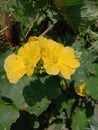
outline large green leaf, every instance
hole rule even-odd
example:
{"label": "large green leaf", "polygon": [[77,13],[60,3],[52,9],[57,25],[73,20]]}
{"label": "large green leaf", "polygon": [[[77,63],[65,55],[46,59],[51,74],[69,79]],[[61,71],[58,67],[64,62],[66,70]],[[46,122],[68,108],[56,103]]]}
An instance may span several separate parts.
{"label": "large green leaf", "polygon": [[97,95],[98,87],[98,64],[95,64],[96,74],[95,76],[91,76],[88,81],[87,83],[86,92],[86,93],[96,100],[97,98],[98,100],[98,93]]}
{"label": "large green leaf", "polygon": [[29,85],[32,79],[33,78],[24,77],[16,84],[12,84],[8,82],[10,81],[6,80],[5,81],[1,83],[2,96],[5,97],[10,98],[16,106],[20,108],[23,103],[24,105],[25,101],[23,94],[23,90],[26,85]]}
{"label": "large green leaf", "polygon": [[93,74],[97,73],[95,72],[95,68],[93,63],[96,59],[96,56],[92,54],[94,53],[91,53],[88,51],[83,51],[81,57],[81,63],[85,70],[87,75],[90,76],[88,75]]}
{"label": "large green leaf", "polygon": [[98,77],[94,76],[92,77],[88,80],[86,89],[86,93],[94,99],[96,99],[94,100],[98,99],[98,92],[97,94],[98,90]]}
{"label": "large green leaf", "polygon": [[[4,61],[7,56],[13,52],[10,50],[8,50],[8,51],[4,53],[5,52],[1,53],[0,58],[0,90],[2,93],[2,86],[5,84],[2,84],[6,82],[6,75],[4,69]],[[6,90],[5,89],[5,91],[6,91]]]}
{"label": "large green leaf", "polygon": [[84,27],[85,27],[90,25],[96,21],[98,14],[98,10],[97,6],[98,2],[93,1],[85,0],[85,3],[82,5],[83,4],[71,7],[68,8],[66,12],[68,12],[63,14],[64,16],[65,18],[66,16],[67,21],[70,25],[75,31],[79,29],[81,27],[79,26]]}
{"label": "large green leaf", "polygon": [[57,97],[60,93],[60,82],[57,76],[44,76],[44,77],[36,79],[36,80],[32,82],[24,88],[23,93],[25,99],[27,103],[31,106],[35,103],[41,101],[42,98],[45,97],[46,97],[50,100],[53,98]]}
{"label": "large green leaf", "polygon": [[39,77],[28,85],[23,89],[23,94],[26,101],[29,106],[25,109],[27,111],[31,113],[36,115],[37,116],[41,115],[48,107],[51,102],[51,99],[58,97],[60,93],[61,93],[59,89],[60,89],[60,83],[58,77],[56,76],[48,77],[50,76],[46,76],[42,77]]}
{"label": "large green leaf", "polygon": [[90,120],[87,116],[86,113],[86,109],[82,109],[78,107],[77,107],[75,111],[75,113],[72,117],[72,129],[75,130],[84,130],[87,125],[88,124]]}
{"label": "large green leaf", "polygon": [[11,124],[15,122],[19,116],[19,112],[17,108],[13,105],[5,104],[5,103],[0,101],[0,126],[1,130],[10,130],[10,128]]}
{"label": "large green leaf", "polygon": [[85,70],[83,66],[81,66],[76,70],[75,74],[71,77],[73,78],[75,82],[75,86],[79,86],[83,83],[86,82],[87,79]]}
{"label": "large green leaf", "polygon": [[89,52],[87,51],[83,51],[81,57],[81,62],[80,60],[81,65],[80,66],[73,75],[72,77],[75,81],[75,86],[79,86],[87,81],[88,77],[92,74],[95,74],[96,73],[95,68],[93,62],[95,61],[96,57],[97,56],[95,56]]}

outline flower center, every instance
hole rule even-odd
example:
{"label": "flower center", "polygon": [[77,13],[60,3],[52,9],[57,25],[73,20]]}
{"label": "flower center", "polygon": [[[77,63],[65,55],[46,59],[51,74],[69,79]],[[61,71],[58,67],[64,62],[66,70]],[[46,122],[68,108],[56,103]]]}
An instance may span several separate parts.
{"label": "flower center", "polygon": [[58,57],[56,57],[54,56],[52,60],[54,64],[58,63]]}
{"label": "flower center", "polygon": [[29,60],[30,59],[26,58],[24,60],[23,58],[24,65],[27,66],[29,65]]}

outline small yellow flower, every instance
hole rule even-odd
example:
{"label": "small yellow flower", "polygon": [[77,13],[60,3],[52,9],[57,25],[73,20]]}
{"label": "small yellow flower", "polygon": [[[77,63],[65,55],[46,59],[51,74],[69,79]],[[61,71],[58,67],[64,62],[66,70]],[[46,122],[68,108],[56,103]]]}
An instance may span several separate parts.
{"label": "small yellow flower", "polygon": [[61,44],[49,39],[46,40],[48,41],[44,43],[43,48],[42,55],[42,59],[44,64],[43,65],[47,73],[51,75],[56,75],[60,72],[63,76],[64,78],[69,79],[71,78],[71,76],[80,65],[79,61],[75,58],[74,49],[70,47],[65,47],[62,45]]}
{"label": "small yellow flower", "polygon": [[21,57],[14,54],[12,54],[8,56],[5,60],[4,64],[4,68],[7,74],[7,76],[10,82],[15,84],[16,83],[17,83],[22,76],[26,73],[26,68],[24,64],[23,59]]}
{"label": "small yellow flower", "polygon": [[22,46],[18,51],[18,54],[17,55],[22,57],[25,65],[26,67],[26,72],[27,76],[31,76],[33,74],[34,70],[34,69],[36,65],[40,59],[41,55],[40,54],[40,48],[39,44],[35,43],[37,44],[33,44],[29,42],[28,42]]}
{"label": "small yellow flower", "polygon": [[52,40],[47,40],[46,44],[43,45],[43,49],[42,54],[43,65],[45,69],[48,74],[57,75],[59,72],[59,68],[58,63],[59,65],[60,55],[62,54],[60,54],[63,47],[61,44],[59,44]]}
{"label": "small yellow flower", "polygon": [[77,87],[74,87],[75,91],[77,94],[77,95],[85,97],[85,96],[89,96],[84,92],[86,91],[84,91],[86,87],[86,83],[83,83],[83,84]]}

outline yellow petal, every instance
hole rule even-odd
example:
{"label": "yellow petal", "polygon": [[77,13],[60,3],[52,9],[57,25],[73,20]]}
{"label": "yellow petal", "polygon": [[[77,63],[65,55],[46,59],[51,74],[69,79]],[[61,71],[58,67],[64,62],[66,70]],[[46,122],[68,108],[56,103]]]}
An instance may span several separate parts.
{"label": "yellow petal", "polygon": [[36,65],[40,59],[41,57],[41,56],[40,52],[41,54],[40,46],[38,44],[28,43],[28,42],[22,46],[18,51],[18,55],[22,57],[24,61],[25,66],[26,64],[26,69],[27,73],[26,71],[27,76],[31,76],[33,74],[34,70],[34,69]]}
{"label": "yellow petal", "polygon": [[77,94],[77,95],[85,97],[85,96],[89,96],[84,92],[86,85],[86,83],[83,83],[83,84],[77,87],[74,87],[75,91]]}
{"label": "yellow petal", "polygon": [[65,65],[66,65],[72,68],[78,68],[80,65],[80,63],[75,57],[74,49],[71,47],[65,47],[62,51],[62,55],[61,59]]}
{"label": "yellow petal", "polygon": [[28,42],[32,42],[39,41],[38,37],[34,36],[30,36],[28,40]]}
{"label": "yellow petal", "polygon": [[60,55],[62,47],[62,45],[52,40],[47,40],[47,42],[43,45],[43,49],[42,54],[43,65],[45,69],[48,74],[57,75],[59,72],[59,63]]}
{"label": "yellow petal", "polygon": [[15,83],[14,84],[18,82],[21,77],[26,73],[26,68],[24,64],[23,59],[21,57],[14,54],[12,54],[8,56],[5,60],[4,64],[4,68],[7,74],[7,77],[11,83]]}
{"label": "yellow petal", "polygon": [[44,64],[44,67],[46,71],[49,75],[57,75],[59,72],[59,70],[57,66],[51,63],[46,63],[48,64]]}
{"label": "yellow petal", "polygon": [[71,79],[71,75],[75,72],[76,69],[74,69],[64,65],[63,65],[61,66],[60,67],[60,71],[62,75],[65,79]]}

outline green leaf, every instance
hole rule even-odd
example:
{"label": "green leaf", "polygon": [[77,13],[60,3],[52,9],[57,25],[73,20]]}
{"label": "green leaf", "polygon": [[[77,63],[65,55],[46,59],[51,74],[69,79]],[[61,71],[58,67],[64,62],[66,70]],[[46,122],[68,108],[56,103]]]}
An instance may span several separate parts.
{"label": "green leaf", "polygon": [[94,1],[85,0],[85,2],[83,4],[77,5],[67,8],[66,13],[63,14],[64,16],[67,20],[67,21],[70,25],[75,31],[79,30],[80,26],[81,27],[85,29],[86,26],[89,26],[95,22],[97,18],[98,14],[98,10],[97,6],[98,2]]}
{"label": "green leaf", "polygon": [[86,90],[85,90],[88,95],[92,97],[92,98],[96,100],[97,98],[98,100],[98,93],[97,95],[98,87],[98,64],[94,64],[95,66],[95,68],[96,72],[95,70],[96,74],[95,72],[96,75],[90,77],[88,81],[87,82]]}
{"label": "green leaf", "polygon": [[95,74],[96,73],[94,65],[93,61],[94,62],[96,58],[96,56],[95,56],[89,52],[87,51],[85,51],[83,50],[81,57],[80,65],[81,64],[80,66],[73,75],[72,78],[73,78],[75,82],[75,86],[79,86],[87,81],[87,80],[91,74]]}
{"label": "green leaf", "polygon": [[89,75],[97,73],[95,72],[94,61],[96,60],[96,56],[94,55],[93,54],[93,53],[88,52],[90,51],[83,51],[81,57],[81,63],[86,73],[86,76],[91,76]]}
{"label": "green leaf", "polygon": [[[3,125],[0,124],[0,130],[4,130],[5,129]],[[10,130],[10,128],[6,128],[9,130]]]}
{"label": "green leaf", "polygon": [[7,56],[11,54],[12,54],[12,50],[9,50],[4,53],[1,53],[0,58],[0,87],[1,85],[1,81],[2,83],[5,79],[5,73],[3,65],[4,67],[4,61]]}
{"label": "green leaf", "polygon": [[0,128],[3,128],[0,130],[10,130],[10,125],[16,121],[19,116],[19,112],[17,108],[13,105],[9,105],[2,102],[0,102]]}
{"label": "green leaf", "polygon": [[87,79],[86,74],[86,72],[83,66],[80,66],[73,75],[72,78],[75,82],[75,86],[80,86],[81,84],[85,83]]}
{"label": "green leaf", "polygon": [[75,102],[75,99],[70,99],[69,101],[68,99],[67,106],[65,108],[68,115],[69,118],[72,110],[72,107]]}
{"label": "green leaf", "polygon": [[88,95],[92,97],[92,98],[96,100],[97,98],[98,100],[98,93],[97,95],[98,87],[98,77],[94,76],[92,76],[88,81],[87,83],[86,90],[85,90]]}
{"label": "green leaf", "polygon": [[5,97],[10,98],[17,107],[20,108],[23,103],[24,105],[25,101],[23,94],[23,90],[25,86],[30,84],[30,83],[33,78],[29,78],[24,76],[17,84],[12,84],[8,82],[10,81],[6,80],[4,80],[6,81],[1,83],[2,96]]}
{"label": "green leaf", "polygon": [[84,130],[87,125],[89,121],[89,120],[86,115],[86,110],[84,109],[80,109],[82,108],[77,107],[75,111],[75,113],[72,117],[72,129],[75,130],[81,130],[79,129]]}
{"label": "green leaf", "polygon": [[25,99],[27,103],[30,107],[26,107],[28,108],[26,109],[25,110],[36,115],[37,116],[41,115],[47,108],[51,102],[51,99],[54,98],[58,97],[60,93],[59,86],[60,88],[60,82],[57,76],[51,76],[53,77],[45,76],[41,76],[39,77],[32,82],[23,89],[23,94]]}
{"label": "green leaf", "polygon": [[36,103],[34,106],[30,107],[29,107],[25,110],[31,113],[31,114],[35,114],[37,117],[43,113],[48,107],[51,102],[52,101],[50,101],[45,97],[44,99],[43,97],[41,101]]}
{"label": "green leaf", "polygon": [[62,103],[58,103],[62,105],[61,106],[59,112],[63,112],[63,110],[66,110],[68,116],[70,119],[71,110],[72,112],[72,107],[75,102],[75,99],[70,99],[67,101],[64,100]]}
{"label": "green leaf", "polygon": [[[77,5],[79,6],[75,6],[67,8],[67,14],[64,14],[64,17],[66,17],[68,23],[75,31],[79,30],[80,22],[81,24],[81,9],[82,5]],[[84,23],[83,24],[84,26]]]}
{"label": "green leaf", "polygon": [[[72,6],[80,4],[85,0],[63,0],[64,5],[65,7],[68,6]],[[59,0],[59,1],[60,1],[61,0]]]}
{"label": "green leaf", "polygon": [[43,97],[47,97],[50,101],[52,98],[56,98],[61,93],[60,90],[60,82],[57,76],[44,76],[44,77],[36,79],[36,80],[32,82],[24,88],[23,93],[25,99],[27,103],[31,106],[35,104],[36,102],[40,102]]}

